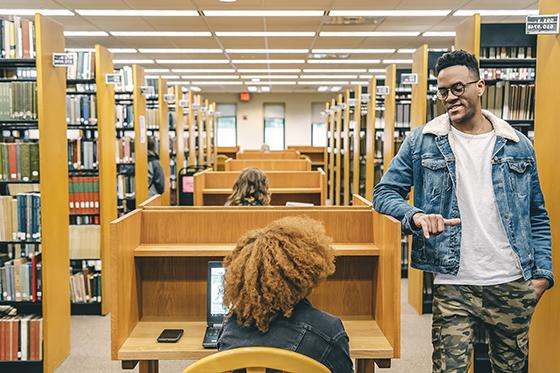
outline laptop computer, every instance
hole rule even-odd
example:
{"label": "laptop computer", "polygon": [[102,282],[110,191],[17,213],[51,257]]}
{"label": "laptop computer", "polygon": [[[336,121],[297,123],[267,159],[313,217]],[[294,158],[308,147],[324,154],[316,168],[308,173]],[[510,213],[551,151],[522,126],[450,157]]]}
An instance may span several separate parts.
{"label": "laptop computer", "polygon": [[210,261],[208,264],[208,277],[207,282],[208,286],[207,295],[207,326],[202,344],[204,348],[217,348],[217,339],[228,311],[223,303],[224,279],[225,269],[221,261]]}

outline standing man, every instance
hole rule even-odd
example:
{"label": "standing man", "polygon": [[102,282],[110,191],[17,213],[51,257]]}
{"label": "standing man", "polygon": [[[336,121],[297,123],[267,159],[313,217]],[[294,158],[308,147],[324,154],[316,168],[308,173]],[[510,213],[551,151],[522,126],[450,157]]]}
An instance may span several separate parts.
{"label": "standing man", "polygon": [[[375,210],[401,220],[404,232],[413,234],[412,267],[435,273],[433,296],[433,372],[465,373],[469,370],[475,323],[483,323],[489,335],[490,359],[494,373],[521,373],[527,357],[529,324],[536,304],[545,291],[553,285],[550,226],[538,177],[535,155],[531,142],[502,119],[480,108],[486,82],[480,79],[478,62],[474,56],[464,51],[454,51],[441,56],[436,66],[439,99],[443,101],[447,113],[410,133],[374,191],[373,204]],[[414,185],[414,208],[404,200]]]}

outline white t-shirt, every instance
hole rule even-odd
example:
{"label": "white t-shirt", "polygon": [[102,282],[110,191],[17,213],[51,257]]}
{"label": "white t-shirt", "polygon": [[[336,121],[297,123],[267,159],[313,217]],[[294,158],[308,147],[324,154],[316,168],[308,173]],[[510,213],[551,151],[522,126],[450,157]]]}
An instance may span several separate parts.
{"label": "white t-shirt", "polygon": [[491,159],[493,154],[496,138],[495,131],[478,135],[470,135],[462,132],[451,126],[449,140],[456,160],[457,196],[461,220],[462,233],[460,251],[460,266],[457,276],[436,273],[435,284],[478,285],[495,285],[510,282],[522,277],[522,274],[517,256],[512,250],[500,217],[493,188]]}

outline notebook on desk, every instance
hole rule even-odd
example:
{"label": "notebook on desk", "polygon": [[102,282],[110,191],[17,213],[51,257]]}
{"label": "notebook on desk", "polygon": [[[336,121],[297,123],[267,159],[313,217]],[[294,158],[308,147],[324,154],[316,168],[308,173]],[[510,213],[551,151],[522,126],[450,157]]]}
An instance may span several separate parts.
{"label": "notebook on desk", "polygon": [[208,264],[208,277],[207,281],[208,285],[207,296],[207,326],[202,344],[204,348],[217,348],[217,339],[227,313],[227,309],[223,303],[224,279],[225,269],[221,261],[210,261]]}

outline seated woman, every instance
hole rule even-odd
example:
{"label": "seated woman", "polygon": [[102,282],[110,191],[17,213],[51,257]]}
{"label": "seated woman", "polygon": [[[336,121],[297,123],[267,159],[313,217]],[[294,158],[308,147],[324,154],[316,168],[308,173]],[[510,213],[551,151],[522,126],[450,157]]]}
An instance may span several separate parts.
{"label": "seated woman", "polygon": [[228,198],[224,206],[266,206],[270,205],[270,194],[268,190],[268,179],[262,171],[256,168],[245,168],[240,174],[233,187],[233,193]]}
{"label": "seated woman", "polygon": [[335,373],[353,372],[353,366],[349,354],[349,340],[342,323],[338,318],[314,308],[307,298],[314,288],[335,271],[334,252],[330,245],[331,241],[320,222],[306,217],[286,217],[273,222],[264,228],[248,232],[238,241],[234,250],[225,260],[224,304],[230,305],[231,309],[220,335],[217,346],[220,351],[242,347],[257,346],[274,347],[298,352],[319,361]]}

